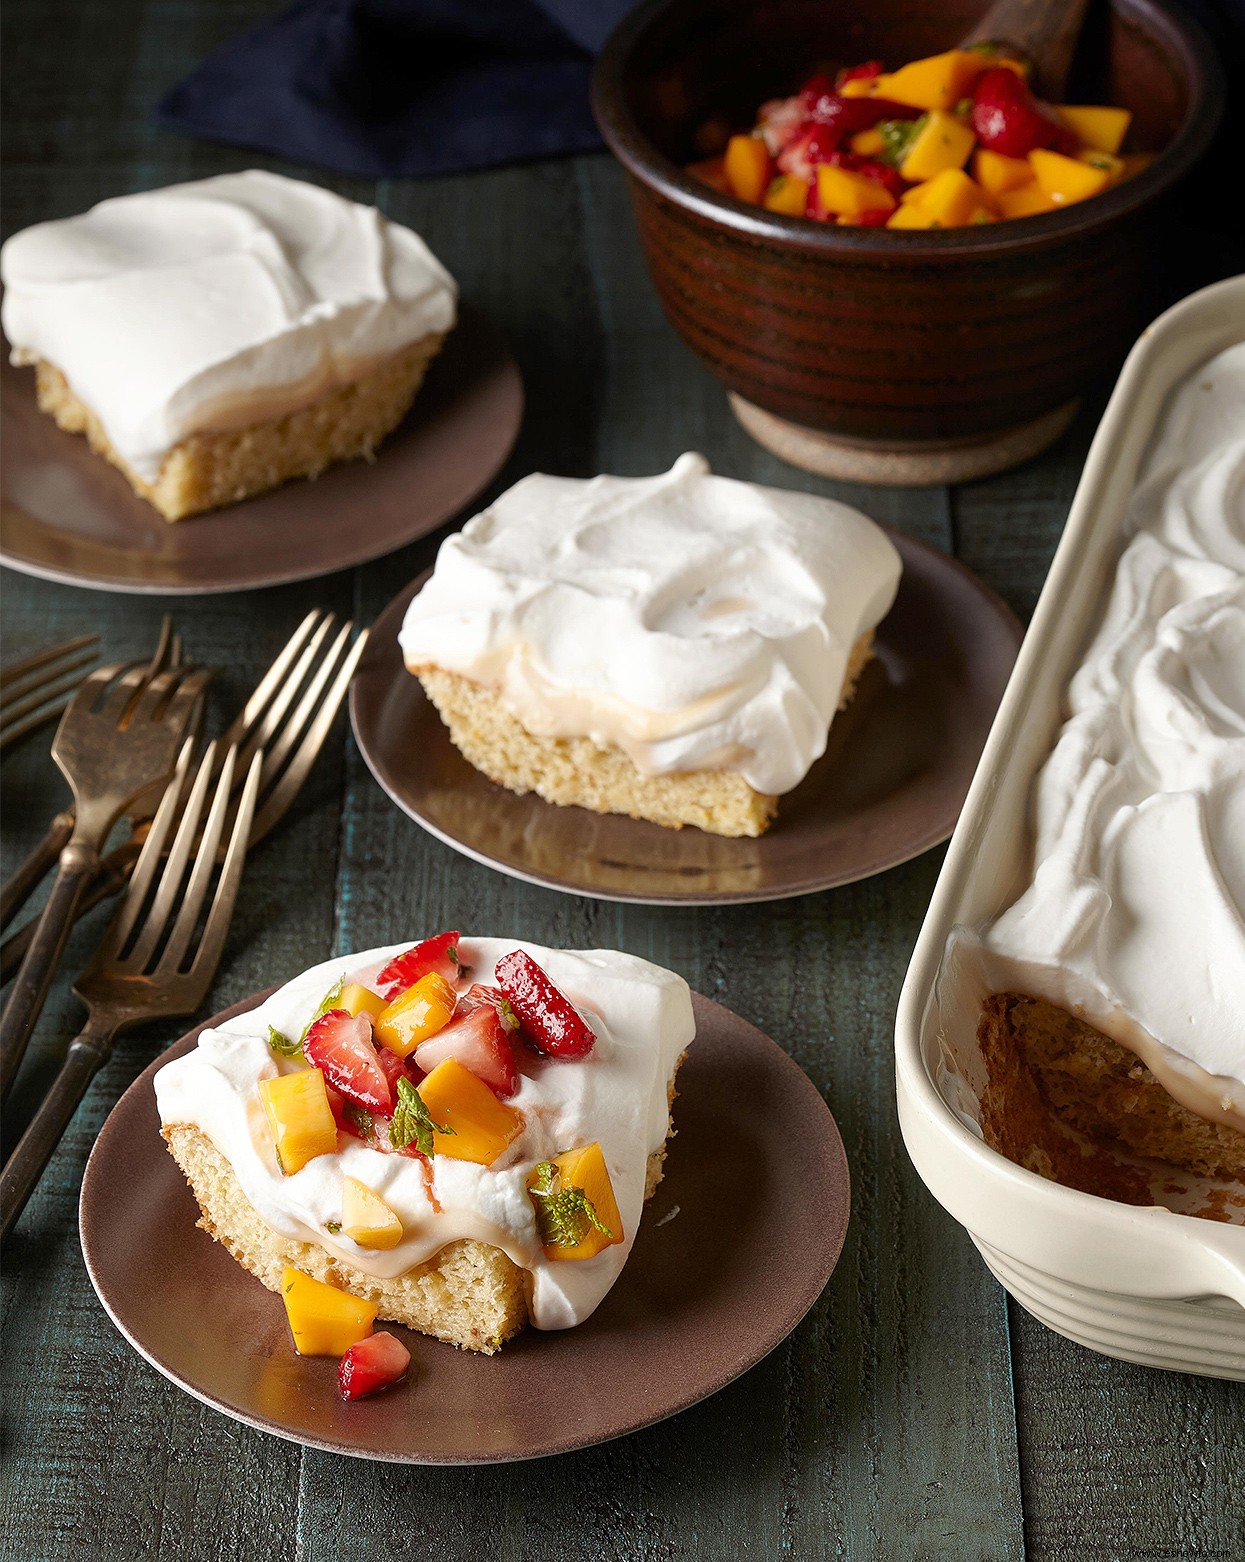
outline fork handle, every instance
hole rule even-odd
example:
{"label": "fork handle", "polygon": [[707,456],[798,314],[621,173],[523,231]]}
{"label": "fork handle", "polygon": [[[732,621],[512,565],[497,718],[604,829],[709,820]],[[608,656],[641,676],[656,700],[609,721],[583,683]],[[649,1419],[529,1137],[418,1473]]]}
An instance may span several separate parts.
{"label": "fork handle", "polygon": [[71,839],[74,823],[74,813],[66,810],[58,813],[52,820],[44,837],[0,888],[0,928],[6,927],[56,862],[61,852]]}
{"label": "fork handle", "polygon": [[65,1059],[46,1097],[0,1173],[0,1242],[7,1240],[94,1076],[112,1053],[112,1036],[87,1030],[70,1043]]}
{"label": "fork handle", "polygon": [[101,863],[97,852],[85,843],[72,841],[61,851],[56,878],[14,982],[13,989],[0,1017],[0,1098],[6,1096],[19,1067],[65,947],[83,891]]}
{"label": "fork handle", "polygon": [[[120,893],[126,887],[135,854],[131,853],[123,863],[119,857],[124,847],[105,857],[98,873],[90,881],[79,900],[74,913],[75,919],[80,919],[104,901]],[[14,974],[22,961],[35,933],[38,919],[33,917],[0,943],[0,986],[6,985]]]}

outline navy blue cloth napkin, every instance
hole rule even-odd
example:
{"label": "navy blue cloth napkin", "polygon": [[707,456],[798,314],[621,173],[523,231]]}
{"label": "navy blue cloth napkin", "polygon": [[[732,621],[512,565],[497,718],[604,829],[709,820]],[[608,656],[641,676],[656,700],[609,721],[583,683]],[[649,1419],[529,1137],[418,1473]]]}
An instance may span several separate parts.
{"label": "navy blue cloth napkin", "polygon": [[635,0],[298,0],[274,18],[224,46],[160,102],[156,118],[164,126],[216,141],[263,150],[319,167],[363,177],[419,177],[585,150],[601,145],[589,108],[588,91],[594,53]]}

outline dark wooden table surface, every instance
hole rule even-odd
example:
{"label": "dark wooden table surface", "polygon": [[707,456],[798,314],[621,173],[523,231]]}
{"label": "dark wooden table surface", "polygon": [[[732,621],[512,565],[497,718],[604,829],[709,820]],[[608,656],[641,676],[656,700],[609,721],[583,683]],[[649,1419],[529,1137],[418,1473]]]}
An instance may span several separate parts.
{"label": "dark wooden table surface", "polygon": [[[768,1558],[1231,1559],[1245,1557],[1245,1399],[1239,1386],[1145,1370],[1096,1356],[1048,1332],[1009,1302],[960,1229],[925,1193],[902,1150],[893,1100],[892,1025],[901,978],[942,858],[938,850],[862,884],[767,907],[678,911],[616,906],[525,887],[452,853],[395,811],[375,786],[343,727],[288,823],[253,855],[211,1004],[216,1009],[325,957],[453,925],[572,947],[614,946],[656,959],[763,1028],[794,1055],[824,1093],[842,1129],[854,1177],[852,1229],[832,1284],[786,1345],[716,1398],[648,1432],[555,1461],[478,1470],[399,1468],[307,1452],[221,1417],[169,1384],[122,1342],[85,1277],[77,1236],[76,1196],[87,1152],[113,1101],[178,1028],[134,1033],[92,1089],[4,1256],[3,1556],[13,1562],[126,1562],[139,1558],[391,1562],[396,1555],[462,1562]],[[1096,393],[1060,446],[1022,470],[954,490],[857,489],[805,477],[755,448],[732,421],[723,396],[662,319],[640,262],[618,168],[601,155],[422,183],[324,181],[422,231],[474,302],[509,336],[527,382],[528,417],[497,491],[527,472],[651,474],[693,448],[730,476],[835,494],[963,559],[1025,615],[1032,609],[1106,392]],[[80,211],[101,198],[264,161],[155,131],[149,120],[155,98],[214,45],[266,10],[260,0],[12,0],[6,6],[5,230]],[[278,591],[162,602],[76,590],[4,574],[4,657],[92,628],[110,657],[143,655],[169,605],[194,657],[221,664],[216,716],[232,710],[304,611],[319,603],[367,622],[434,554],[436,538],[361,569]],[[43,741],[31,741],[4,763],[5,871],[65,797]],[[29,1113],[81,1011],[60,980],[5,1123],[10,1137]],[[1202,251],[1160,282],[1169,294],[1224,268]],[[79,928],[66,969],[82,966],[101,927],[98,916]]]}

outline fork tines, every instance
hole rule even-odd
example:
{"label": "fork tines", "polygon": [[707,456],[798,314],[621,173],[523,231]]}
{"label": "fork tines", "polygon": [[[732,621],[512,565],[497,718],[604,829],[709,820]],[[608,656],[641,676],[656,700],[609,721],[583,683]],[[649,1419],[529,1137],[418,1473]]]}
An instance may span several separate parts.
{"label": "fork tines", "polygon": [[331,636],[336,619],[334,613],[316,609],[303,619],[220,742],[239,747],[239,774],[260,747],[264,752],[258,809],[250,837],[253,845],[279,821],[300,789],[329,732],[367,642],[366,629],[355,635],[353,621],[347,621]]}
{"label": "fork tines", "polygon": [[72,695],[96,660],[98,636],[88,633],[33,654],[0,670],[0,749],[5,748],[25,735],[62,714]]}

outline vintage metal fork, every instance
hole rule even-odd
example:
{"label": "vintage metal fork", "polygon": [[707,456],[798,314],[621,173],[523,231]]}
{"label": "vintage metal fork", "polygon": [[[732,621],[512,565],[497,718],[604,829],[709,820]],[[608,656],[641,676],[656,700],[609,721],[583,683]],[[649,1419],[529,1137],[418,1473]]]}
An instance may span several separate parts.
{"label": "vintage metal fork", "polygon": [[[53,866],[72,835],[74,823],[73,807],[65,807],[53,817],[44,836],[0,887],[0,928],[6,927]],[[150,662],[150,675],[177,668],[182,664],[182,640],[173,630],[171,618],[165,614],[158,644]],[[149,820],[158,799],[144,796],[127,810],[135,826]],[[24,952],[24,944],[6,973],[10,975]],[[68,703],[67,698],[54,709],[58,715]],[[83,673],[74,681],[79,684],[87,674]],[[94,642],[98,637],[90,636],[85,639]],[[79,915],[86,907],[80,902]]]}
{"label": "vintage metal fork", "polygon": [[98,635],[88,634],[64,642],[28,656],[0,670],[0,751],[13,743],[61,714],[73,693],[97,658]]}
{"label": "vintage metal fork", "polygon": [[100,866],[100,851],[121,814],[146,792],[166,783],[213,671],[178,669],[151,675],[149,662],[115,665],[98,670],[87,678],[64,712],[51,752],[70,784],[75,800],[73,833],[60,855],[55,879],[0,1020],[0,1094],[7,1093],[18,1068],[64,948],[83,891]]}
{"label": "vintage metal fork", "polygon": [[[336,619],[333,613],[313,609],[299,625],[220,741],[221,750],[237,744],[242,758],[235,774],[234,801],[240,790],[245,767],[256,748],[263,747],[265,756],[250,844],[255,845],[279,822],[298,794],[327,737],[367,641],[367,630],[351,639],[354,624],[348,620],[329,641]],[[105,899],[121,891],[141,847],[144,831],[139,827],[132,837],[104,858],[102,867],[80,901],[76,914],[81,916]],[[5,941],[0,951],[0,980],[6,980],[23,954],[32,930],[28,924]]]}
{"label": "vintage metal fork", "polygon": [[[121,905],[97,954],[73,988],[90,1012],[84,1029],[72,1042],[52,1087],[0,1174],[0,1240],[7,1238],[95,1073],[108,1060],[117,1034],[152,1019],[193,1013],[205,997],[219,962],[238,892],[264,757],[256,750],[248,766],[236,804],[230,802],[239,753],[232,747],[219,760],[216,744],[206,750],[187,799],[190,752],[189,743],[160,804]],[[213,898],[207,898],[219,852],[224,860]]]}

